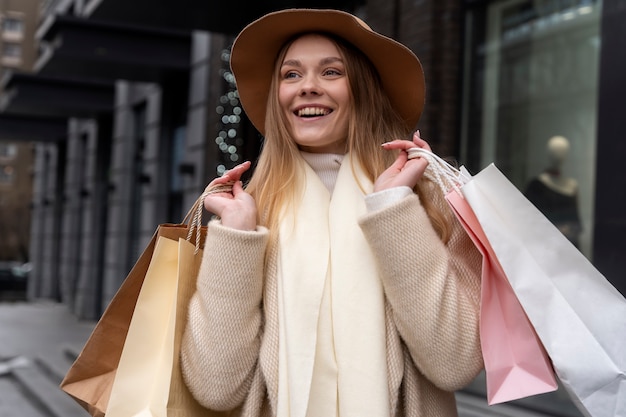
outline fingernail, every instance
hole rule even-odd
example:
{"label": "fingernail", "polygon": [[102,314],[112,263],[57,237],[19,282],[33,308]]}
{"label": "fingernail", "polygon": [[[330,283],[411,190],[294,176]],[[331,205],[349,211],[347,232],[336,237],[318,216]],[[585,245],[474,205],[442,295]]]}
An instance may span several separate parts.
{"label": "fingernail", "polygon": [[421,138],[420,130],[418,130],[420,129],[416,130],[416,132],[415,132],[417,136]]}
{"label": "fingernail", "polygon": [[382,146],[383,147],[390,144],[390,142],[386,142],[380,145]]}

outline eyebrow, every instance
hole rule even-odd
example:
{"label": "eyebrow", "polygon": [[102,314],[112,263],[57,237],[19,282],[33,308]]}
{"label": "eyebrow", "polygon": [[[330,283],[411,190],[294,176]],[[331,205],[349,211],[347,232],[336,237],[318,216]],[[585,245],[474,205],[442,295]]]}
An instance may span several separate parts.
{"label": "eyebrow", "polygon": [[[337,62],[343,62],[342,58],[336,57],[329,57],[322,59],[319,64],[322,66]],[[293,66],[298,67],[302,66],[301,60],[297,60],[293,59],[294,60],[287,60],[282,63],[281,67],[288,66]]]}

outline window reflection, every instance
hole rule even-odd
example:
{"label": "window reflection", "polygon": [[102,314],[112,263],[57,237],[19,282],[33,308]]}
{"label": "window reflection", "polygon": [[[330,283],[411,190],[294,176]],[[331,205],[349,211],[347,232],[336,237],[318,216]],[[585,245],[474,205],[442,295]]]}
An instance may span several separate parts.
{"label": "window reflection", "polygon": [[579,248],[587,257],[591,257],[592,251],[596,140],[596,113],[598,70],[600,40],[599,35],[600,4],[583,1],[549,1],[513,0],[490,3],[482,10],[473,10],[468,13],[467,62],[465,81],[467,83],[463,124],[463,160],[476,172],[493,161],[520,190],[524,191],[529,183],[544,171],[549,163],[546,153],[546,141],[553,136],[566,136],[570,146],[568,158],[560,166],[560,175],[577,180],[577,206],[580,225],[576,239]]}

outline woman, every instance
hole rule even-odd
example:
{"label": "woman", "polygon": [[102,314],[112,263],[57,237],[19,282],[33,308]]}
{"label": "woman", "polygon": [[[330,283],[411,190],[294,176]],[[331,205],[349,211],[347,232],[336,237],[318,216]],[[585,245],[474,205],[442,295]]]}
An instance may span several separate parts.
{"label": "woman", "polygon": [[244,110],[265,139],[255,172],[245,188],[240,179],[251,163],[243,163],[210,183],[211,188],[232,184],[232,190],[213,194],[204,199],[205,208],[219,217],[210,222],[196,293],[191,301],[181,356],[184,378],[195,398],[208,408],[246,416],[456,416],[453,392],[470,382],[483,369],[478,332],[480,255],[449,211],[441,192],[423,176],[428,161],[408,158],[408,148],[430,148],[417,132],[411,136],[422,110],[424,98],[423,74],[419,61],[407,47],[374,32],[357,17],[340,11],[292,9],[268,14],[243,29],[232,47],[231,64]]}

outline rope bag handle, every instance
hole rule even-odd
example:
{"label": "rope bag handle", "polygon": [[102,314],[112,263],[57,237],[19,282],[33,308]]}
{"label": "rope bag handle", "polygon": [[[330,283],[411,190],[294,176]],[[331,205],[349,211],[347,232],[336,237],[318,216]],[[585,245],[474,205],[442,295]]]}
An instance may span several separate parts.
{"label": "rope bag handle", "polygon": [[444,194],[453,189],[462,196],[460,188],[470,179],[466,174],[446,161],[442,158],[431,151],[421,148],[411,148],[407,151],[409,160],[419,157],[426,159],[429,163],[424,174],[429,179],[438,185]]}
{"label": "rope bag handle", "polygon": [[189,225],[189,229],[187,237],[187,241],[191,241],[192,236],[195,232],[195,255],[199,251],[202,225],[202,217],[204,206],[204,200],[208,195],[226,192],[231,192],[234,182],[227,182],[229,183],[214,185],[215,186],[208,185],[203,192],[194,203],[183,219],[183,224]]}

